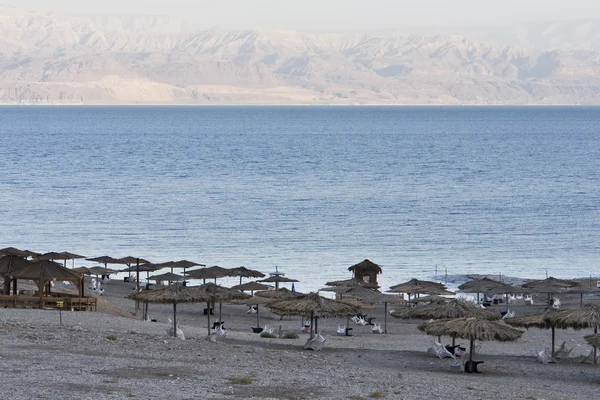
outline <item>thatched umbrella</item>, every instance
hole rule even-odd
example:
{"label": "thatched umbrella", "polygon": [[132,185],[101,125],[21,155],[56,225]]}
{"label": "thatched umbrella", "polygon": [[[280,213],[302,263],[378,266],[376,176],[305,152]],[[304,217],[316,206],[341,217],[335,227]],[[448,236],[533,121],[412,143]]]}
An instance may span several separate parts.
{"label": "thatched umbrella", "polygon": [[[352,279],[349,279],[345,280],[328,282],[325,284],[326,286],[337,287],[357,287],[357,286],[371,289],[375,289],[379,288],[379,286],[375,284],[366,282],[364,280]],[[326,289],[321,289],[324,290]]]}
{"label": "thatched umbrella", "polygon": [[269,290],[259,291],[255,293],[255,296],[270,298],[280,300],[284,300],[296,298],[304,295],[303,293],[292,291],[286,288],[279,288],[281,289]]}
{"label": "thatched umbrella", "polygon": [[600,288],[594,287],[575,287],[577,288],[572,288],[568,289],[565,293],[571,294],[571,293],[580,295],[580,307],[583,307],[583,295],[586,294],[600,294]]}
{"label": "thatched umbrella", "polygon": [[505,294],[509,293],[508,290],[516,291],[513,287],[500,281],[495,280],[485,277],[481,279],[473,279],[460,285],[458,288],[461,293],[477,293],[477,300],[479,303],[479,294],[489,292],[493,290],[497,291],[501,291],[501,294]]}
{"label": "thatched umbrella", "polygon": [[[412,279],[408,281],[398,284],[391,286],[389,291],[395,293],[404,293],[408,295],[408,302],[410,303],[411,299],[411,295],[418,294],[438,295],[445,294],[444,292],[446,288],[443,284],[431,281],[425,281],[416,279]],[[448,292],[449,295],[454,293]]]}
{"label": "thatched umbrella", "polygon": [[[443,320],[447,319],[473,317],[490,320],[496,320],[500,319],[500,315],[491,311],[473,306],[472,304],[459,300],[453,300],[445,303],[431,303],[428,305],[400,310],[392,313],[391,315],[396,318],[409,319]],[[454,346],[456,337],[452,337],[452,345]]]}
{"label": "thatched umbrella", "polygon": [[505,322],[510,325],[516,327],[520,327],[529,329],[530,327],[534,327],[542,329],[551,329],[551,354],[553,358],[555,355],[555,325],[554,320],[559,312],[553,309],[542,314],[530,315],[515,317],[506,319]]}
{"label": "thatched umbrella", "polygon": [[167,281],[170,283],[169,284],[173,282],[181,282],[185,281],[186,278],[184,276],[168,272],[168,273],[161,274],[157,275],[153,275],[148,278],[149,280],[153,280],[157,282]]}
{"label": "thatched umbrella", "polygon": [[572,288],[578,288],[582,285],[579,282],[570,280],[559,279],[552,277],[550,277],[543,280],[536,280],[528,282],[522,285],[522,287],[529,290],[533,292],[542,293],[546,293],[548,296],[548,302],[550,305],[551,299],[551,295],[554,294],[560,293]]}
{"label": "thatched umbrella", "polygon": [[84,266],[79,266],[81,267],[73,268],[72,271],[74,272],[86,275],[93,275],[93,273],[88,268]]}
{"label": "thatched umbrella", "polygon": [[127,297],[137,301],[141,301],[153,303],[165,303],[173,305],[173,336],[177,337],[177,321],[176,317],[177,305],[179,303],[191,303],[207,301],[208,297],[205,293],[197,292],[199,291],[190,290],[191,288],[180,285],[172,285],[165,288],[157,290],[146,290],[135,293]]}
{"label": "thatched umbrella", "polygon": [[149,261],[142,258],[138,258],[130,256],[126,256],[118,259],[113,263],[125,265],[129,268],[123,271],[129,272],[129,278],[131,278],[131,272],[136,272],[136,290],[140,291],[139,290],[139,272],[135,268],[131,269],[132,266],[137,266],[149,263]]}
{"label": "thatched umbrella", "polygon": [[445,303],[450,301],[453,299],[437,295],[428,295],[430,296],[420,297],[412,300],[413,303],[427,303],[425,302],[432,303]]}
{"label": "thatched umbrella", "polygon": [[99,257],[89,258],[85,259],[88,261],[97,262],[103,264],[106,270],[104,274],[105,276],[113,272],[108,272],[107,264],[121,264],[118,259],[108,256],[101,256]]}
{"label": "thatched umbrella", "polygon": [[473,362],[474,344],[474,340],[485,341],[514,341],[521,337],[524,332],[498,322],[474,317],[458,318],[459,319],[440,320],[419,325],[418,329],[430,335],[437,336],[446,335],[459,338],[470,340],[469,353],[469,361]]}
{"label": "thatched umbrella", "polygon": [[257,282],[252,281],[243,284],[237,285],[231,287],[232,290],[249,291],[253,292],[256,291],[268,290],[272,289],[272,286],[262,284]]}
{"label": "thatched umbrella", "polygon": [[186,273],[188,277],[195,279],[202,279],[205,284],[207,279],[214,279],[216,285],[216,279],[222,278],[230,276],[231,270],[217,266],[213,266],[211,267],[203,268],[189,271]]}
{"label": "thatched umbrella", "polygon": [[[7,255],[0,257],[0,276],[4,277],[4,290],[5,294],[10,294],[10,281],[14,282],[13,285],[13,293],[16,293],[16,287],[17,283],[16,280],[12,280],[10,277],[13,272],[18,270],[29,265],[31,263],[25,259],[22,255]],[[19,252],[19,253],[16,252],[12,254],[23,254]]]}
{"label": "thatched umbrella", "polygon": [[0,249],[0,257],[5,256],[15,256],[25,258],[29,256],[30,256],[29,252],[15,248],[16,247],[8,247]]}
{"label": "thatched umbrella", "polygon": [[240,279],[240,286],[242,283],[242,278],[259,278],[266,277],[264,276],[266,275],[259,271],[246,268],[244,266],[240,266],[240,267],[230,269],[230,277],[239,277]]}
{"label": "thatched umbrella", "polygon": [[310,337],[314,338],[313,319],[321,317],[322,318],[341,316],[355,315],[359,312],[360,307],[343,303],[339,301],[328,299],[321,296],[317,293],[311,293],[309,294],[300,296],[292,299],[275,301],[267,304],[271,311],[282,316],[303,316],[310,315],[311,326]]}
{"label": "thatched umbrella", "polygon": [[349,288],[342,294],[345,296],[349,296],[366,302],[384,304],[384,333],[387,333],[387,309],[388,303],[397,304],[404,304],[405,300],[401,296],[395,295],[386,294],[358,286],[359,287],[355,287]]}
{"label": "thatched umbrella", "polygon": [[191,268],[195,266],[199,266],[204,267],[207,265],[185,260],[178,260],[180,261],[175,261],[169,262],[169,263],[168,267],[171,268],[171,273],[173,273],[173,269],[177,268],[181,268],[183,269],[183,273],[185,276],[186,270],[186,269]]}
{"label": "thatched umbrella", "polygon": [[275,283],[275,287],[277,291],[279,288],[279,283],[288,283],[299,282],[298,280],[290,278],[287,278],[282,275],[273,275],[268,278],[259,281],[257,282],[268,283]]}
{"label": "thatched umbrella", "polygon": [[592,346],[596,348],[599,347],[600,347],[600,334],[594,334],[592,335],[588,335],[584,336],[585,340]]}
{"label": "thatched umbrella", "polygon": [[[221,305],[223,301],[246,299],[252,297],[244,293],[217,285],[213,283],[209,283],[198,286],[189,287],[197,297],[205,296],[207,305],[207,320],[208,336],[211,332],[210,319],[210,305],[215,303],[218,301]],[[219,312],[219,322],[222,323],[221,314],[221,309]]]}
{"label": "thatched umbrella", "polygon": [[40,260],[48,260],[52,261],[57,260],[64,260],[64,267],[66,267],[67,260],[81,259],[86,257],[85,256],[72,253],[65,251],[63,252],[50,252],[39,255],[36,257]]}
{"label": "thatched umbrella", "polygon": [[[594,329],[594,334],[598,333],[598,327],[600,327],[600,306],[592,304],[587,304],[581,308],[570,310],[560,310],[551,318],[551,322],[561,329],[572,328],[577,330],[584,329]],[[596,364],[597,347],[594,347],[594,364]]]}

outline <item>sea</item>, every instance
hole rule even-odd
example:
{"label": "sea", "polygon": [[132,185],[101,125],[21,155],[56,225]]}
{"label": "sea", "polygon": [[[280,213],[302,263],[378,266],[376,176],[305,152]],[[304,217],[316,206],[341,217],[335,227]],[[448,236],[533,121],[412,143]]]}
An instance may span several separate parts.
{"label": "sea", "polygon": [[[414,277],[447,282],[449,277],[485,274],[530,278],[599,276],[600,269],[600,107],[335,107],[57,106],[0,106],[0,247],[12,246],[39,252],[67,251],[87,256],[140,257],[156,262],[186,259],[211,266],[234,267],[243,266],[269,273],[277,270],[294,279],[297,292],[317,291],[329,281],[352,277],[347,268],[368,258],[382,267],[379,282],[383,289]],[[98,265],[82,259],[67,262],[69,267]],[[220,281],[226,285],[238,283],[238,277]]]}

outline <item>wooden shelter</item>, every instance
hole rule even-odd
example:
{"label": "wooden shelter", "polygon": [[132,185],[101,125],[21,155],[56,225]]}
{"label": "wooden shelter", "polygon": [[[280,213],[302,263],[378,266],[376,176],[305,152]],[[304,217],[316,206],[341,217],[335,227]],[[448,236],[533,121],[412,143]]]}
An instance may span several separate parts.
{"label": "wooden shelter", "polygon": [[10,294],[10,290],[11,282],[13,283],[13,293],[17,293],[16,283],[17,283],[15,279],[11,279],[10,276],[13,272],[25,267],[31,263],[21,256],[13,255],[7,255],[0,258],[0,276],[4,277],[4,294]]}
{"label": "wooden shelter", "polygon": [[348,268],[353,274],[353,278],[357,280],[362,280],[368,283],[378,285],[377,278],[378,274],[382,274],[382,270],[380,266],[367,259]]}
{"label": "wooden shelter", "polygon": [[[85,310],[96,309],[96,298],[86,298],[84,295],[84,283],[83,274],[74,272],[50,260],[38,260],[27,265],[13,272],[9,276],[10,280],[15,280],[22,279],[35,281],[38,285],[38,296],[33,298],[25,296],[0,296],[0,300],[6,305],[10,304],[14,307],[19,306],[32,305],[41,308],[52,306],[59,307],[62,303],[63,307],[75,310]],[[51,292],[51,282],[56,281],[65,281],[72,282],[77,289],[78,295],[61,294],[59,299],[56,294]]]}

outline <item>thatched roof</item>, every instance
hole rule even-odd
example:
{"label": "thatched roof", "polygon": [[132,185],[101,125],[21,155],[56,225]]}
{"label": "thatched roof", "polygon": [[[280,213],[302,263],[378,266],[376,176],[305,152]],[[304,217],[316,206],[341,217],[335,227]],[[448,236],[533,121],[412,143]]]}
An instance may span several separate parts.
{"label": "thatched roof", "polygon": [[510,325],[515,327],[519,327],[526,328],[534,327],[542,329],[549,329],[553,327],[553,320],[557,315],[560,312],[556,310],[552,310],[541,314],[520,316],[506,319],[505,322]]}
{"label": "thatched roof", "polygon": [[259,271],[246,268],[242,266],[239,267],[230,269],[230,277],[254,278],[260,278],[265,277],[265,274]]}
{"label": "thatched roof", "polygon": [[474,279],[462,284],[458,287],[460,291],[470,293],[482,293],[487,292],[493,289],[503,289],[510,290],[512,287],[509,285],[499,281],[493,280],[486,277],[480,279]]}
{"label": "thatched roof", "polygon": [[561,329],[571,328],[576,329],[581,329],[596,328],[600,327],[600,306],[592,304],[587,304],[582,307],[577,309],[567,309],[561,310],[555,313],[550,320],[550,322],[555,324],[555,326]]}
{"label": "thatched roof", "polygon": [[268,290],[272,288],[271,286],[262,284],[257,282],[249,282],[231,287],[232,290],[237,290],[244,291],[248,290],[252,291],[261,290]]}
{"label": "thatched roof", "polygon": [[431,295],[429,296],[419,297],[411,300],[412,303],[446,303],[453,300],[454,299],[444,297],[442,296],[435,295]]}
{"label": "thatched roof", "polygon": [[357,299],[351,298],[343,298],[335,301],[339,301],[338,302],[353,306],[358,307],[362,310],[368,309],[372,309],[376,308],[376,304],[366,301],[362,301]]}
{"label": "thatched roof", "polygon": [[437,288],[444,289],[447,287],[441,283],[430,281],[419,280],[414,278],[409,281],[394,285],[390,287],[391,291],[398,293],[408,293],[412,294],[426,287],[429,288]]}
{"label": "thatched roof", "polygon": [[136,265],[138,261],[138,259],[140,264],[146,264],[150,262],[142,258],[138,258],[130,256],[127,256],[122,258],[117,259],[116,265],[117,264],[123,264]]}
{"label": "thatched roof", "polygon": [[349,271],[356,273],[358,271],[362,272],[364,274],[369,274],[375,272],[373,273],[381,274],[382,270],[380,266],[367,259],[365,259],[365,260],[348,268],[348,272]]}
{"label": "thatched roof", "polygon": [[[362,287],[376,289],[380,287],[375,284],[367,282],[363,280],[357,279],[351,279],[336,281],[328,282],[324,285],[335,287]],[[329,291],[334,291],[333,289]]]}
{"label": "thatched roof", "polygon": [[246,299],[251,298],[251,296],[242,292],[217,285],[213,283],[207,283],[202,285],[189,287],[195,295],[200,296],[205,295],[210,301],[225,301],[237,299]]}
{"label": "thatched roof", "polygon": [[0,257],[3,256],[12,256],[23,257],[27,257],[30,255],[29,252],[17,249],[18,248],[11,247],[8,247],[0,249]]}
{"label": "thatched roof", "polygon": [[71,281],[77,281],[81,279],[82,275],[72,271],[55,262],[47,260],[39,260],[32,263],[11,273],[11,277],[18,279],[44,280]]}
{"label": "thatched roof", "polygon": [[180,285],[172,285],[161,289],[153,290],[144,290],[127,297],[134,300],[145,301],[152,303],[189,303],[210,301],[210,297],[208,294],[197,291],[191,290],[193,288]]}
{"label": "thatched roof", "polygon": [[230,270],[228,269],[217,266],[211,266],[213,267],[204,268],[188,271],[186,273],[187,276],[194,279],[216,279],[230,276]]}
{"label": "thatched roof", "polygon": [[12,255],[7,255],[0,258],[0,276],[10,275],[12,272],[20,269],[29,265],[30,263],[25,259],[20,256]]}
{"label": "thatched roof", "polygon": [[593,335],[588,335],[584,336],[585,340],[592,346],[597,348],[600,347],[600,334],[591,334]]}
{"label": "thatched roof", "polygon": [[305,295],[302,293],[294,292],[286,288],[281,288],[276,290],[268,290],[256,292],[255,295],[256,296],[275,299],[291,299]]}
{"label": "thatched roof", "polygon": [[350,296],[357,299],[365,302],[374,303],[389,303],[402,304],[406,302],[401,296],[395,295],[385,294],[361,287],[352,287],[354,288],[349,288],[342,294],[345,296]]}
{"label": "thatched roof", "polygon": [[96,266],[94,267],[88,268],[88,271],[93,275],[102,275],[119,272],[119,271],[108,268]]}
{"label": "thatched roof", "polygon": [[391,315],[396,318],[409,319],[431,319],[438,320],[454,318],[475,317],[482,319],[497,320],[502,316],[494,312],[484,309],[476,307],[469,303],[458,300],[453,300],[446,303],[432,303],[428,305],[414,307],[393,312]]}
{"label": "thatched roof", "polygon": [[281,275],[273,275],[268,278],[259,281],[257,282],[272,283],[284,283],[299,282],[299,281],[295,279],[287,278]]}
{"label": "thatched roof", "polygon": [[178,261],[174,261],[170,263],[172,264],[168,266],[171,268],[180,268],[187,269],[196,266],[200,266],[204,267],[206,265],[186,260],[180,260]]}
{"label": "thatched roof", "polygon": [[172,282],[180,282],[185,281],[186,278],[183,276],[169,272],[167,273],[157,275],[153,275],[148,278],[149,280],[153,280],[157,282],[165,281]]}
{"label": "thatched roof", "polygon": [[89,261],[96,262],[104,264],[122,264],[119,260],[109,256],[99,256],[101,257],[88,258],[85,260]]}
{"label": "thatched roof", "polygon": [[521,287],[540,293],[556,293],[561,292],[567,289],[572,288],[581,287],[580,283],[576,281],[559,279],[552,277],[543,280],[539,280],[531,281],[523,285]]}
{"label": "thatched roof", "polygon": [[137,264],[131,266],[119,272],[137,272],[135,271],[144,272],[152,272],[157,271],[165,267],[159,264],[145,263],[146,264],[141,264],[140,263],[139,268]]}
{"label": "thatched roof", "polygon": [[67,252],[63,252],[50,252],[42,254],[36,257],[40,260],[67,260],[85,258],[85,256]]}
{"label": "thatched roof", "polygon": [[283,316],[305,316],[313,313],[314,316],[324,318],[329,317],[353,315],[360,311],[359,307],[343,303],[338,301],[325,298],[315,293],[301,296],[296,298],[287,300],[280,300],[267,304],[273,313]]}
{"label": "thatched roof", "polygon": [[453,337],[472,340],[489,341],[514,341],[521,337],[524,332],[498,322],[479,318],[469,317],[464,318],[434,321],[419,325],[418,329],[429,335],[438,336],[446,335]]}

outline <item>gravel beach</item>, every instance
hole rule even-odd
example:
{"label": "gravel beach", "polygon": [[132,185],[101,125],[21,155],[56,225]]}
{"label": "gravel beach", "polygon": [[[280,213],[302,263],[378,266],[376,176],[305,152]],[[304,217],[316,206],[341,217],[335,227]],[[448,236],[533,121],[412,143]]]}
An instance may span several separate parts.
{"label": "gravel beach", "polygon": [[[600,388],[600,365],[582,364],[577,359],[590,350],[582,337],[590,331],[557,330],[557,345],[563,341],[574,348],[571,359],[545,365],[537,362],[532,352],[550,344],[550,330],[529,329],[516,343],[483,342],[478,358],[484,361],[480,374],[461,373],[446,360],[433,358],[425,353],[434,340],[415,329],[419,322],[388,318],[388,334],[372,334],[369,326],[353,325],[353,337],[335,336],[337,326],[345,324],[345,319],[330,319],[319,321],[320,330],[328,336],[324,349],[318,352],[301,349],[308,335],[301,332],[300,318],[280,318],[261,308],[261,325],[299,334],[299,339],[268,339],[252,332],[250,326],[256,326],[256,316],[247,314],[245,305],[223,305],[223,319],[229,331],[224,341],[207,340],[207,323],[202,304],[178,305],[177,320],[187,339],[183,340],[167,337],[168,321],[172,306],[150,304],[149,315],[158,322],[146,322],[133,315],[134,301],[123,298],[134,289],[130,283],[111,281],[99,301],[99,312],[63,312],[61,326],[57,310],[0,309],[0,358],[6,399],[253,399],[360,399],[379,398],[402,399],[596,399]],[[383,306],[366,311],[383,325]],[[522,307],[517,313],[542,311],[542,307]]]}

